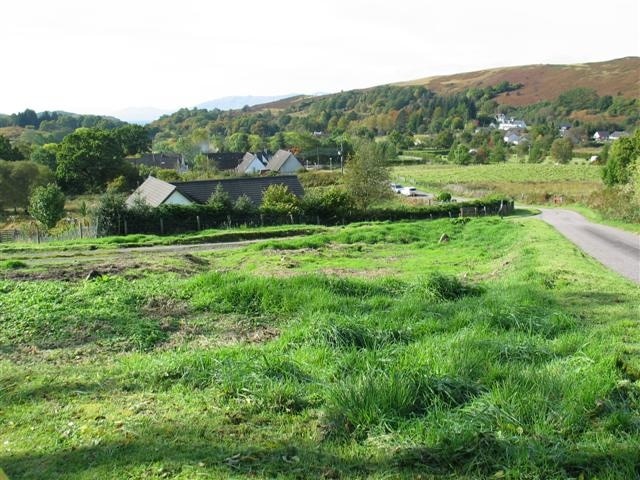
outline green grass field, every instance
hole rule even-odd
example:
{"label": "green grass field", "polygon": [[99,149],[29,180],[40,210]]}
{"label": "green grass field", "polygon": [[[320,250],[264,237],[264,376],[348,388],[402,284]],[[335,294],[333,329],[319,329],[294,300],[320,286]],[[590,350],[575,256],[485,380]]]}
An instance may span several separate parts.
{"label": "green grass field", "polygon": [[[533,218],[479,219],[349,225],[294,238],[274,239],[239,248],[146,259],[167,268],[141,268],[139,264],[90,280],[37,279],[38,270],[28,260],[0,269],[0,467],[13,479],[381,478],[635,479],[640,463],[640,345],[638,288],[584,255],[548,226]],[[450,242],[437,241],[446,232]]]}
{"label": "green grass field", "polygon": [[402,182],[415,184],[428,189],[446,189],[461,196],[480,196],[492,193],[506,194],[523,203],[546,203],[555,195],[563,195],[566,202],[583,202],[593,193],[603,188],[601,177],[601,167],[592,165],[572,165],[534,164],[505,163],[497,164],[461,166],[455,165],[423,165],[393,167],[393,175]]}

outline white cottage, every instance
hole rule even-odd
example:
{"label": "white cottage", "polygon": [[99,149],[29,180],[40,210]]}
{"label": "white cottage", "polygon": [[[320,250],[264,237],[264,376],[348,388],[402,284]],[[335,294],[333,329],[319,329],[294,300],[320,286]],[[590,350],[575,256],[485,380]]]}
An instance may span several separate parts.
{"label": "white cottage", "polygon": [[300,170],[304,169],[304,167],[300,162],[290,151],[282,150],[278,150],[271,158],[265,167],[271,171],[285,174],[290,173],[294,173]]}

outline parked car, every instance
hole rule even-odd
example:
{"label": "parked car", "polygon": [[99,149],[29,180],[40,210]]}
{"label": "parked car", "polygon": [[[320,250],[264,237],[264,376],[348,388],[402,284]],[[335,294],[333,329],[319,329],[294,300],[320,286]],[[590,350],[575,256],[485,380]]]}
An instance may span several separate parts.
{"label": "parked car", "polygon": [[399,184],[391,183],[391,188],[394,192],[395,193],[400,193],[403,186]]}
{"label": "parked car", "polygon": [[416,196],[417,194],[417,189],[414,187],[402,187],[400,191],[401,194],[407,196]]}

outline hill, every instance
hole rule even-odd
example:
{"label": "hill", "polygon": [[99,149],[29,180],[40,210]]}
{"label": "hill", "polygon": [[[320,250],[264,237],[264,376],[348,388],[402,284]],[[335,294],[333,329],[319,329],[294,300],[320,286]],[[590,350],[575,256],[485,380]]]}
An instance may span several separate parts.
{"label": "hill", "polygon": [[250,107],[255,105],[276,102],[282,99],[298,96],[295,94],[286,94],[288,95],[264,96],[230,96],[219,98],[201,103],[196,107],[211,110],[215,109],[226,110],[241,109],[246,106]]}
{"label": "hill", "polygon": [[444,95],[458,93],[473,88],[481,88],[506,82],[524,85],[515,93],[507,92],[496,97],[499,103],[512,106],[521,106],[543,101],[551,101],[557,98],[561,93],[577,86],[593,89],[601,96],[609,95],[613,96],[620,95],[629,98],[636,98],[640,96],[640,57],[626,57],[609,61],[567,65],[533,65],[499,68],[441,76],[428,77],[410,81],[397,83],[398,86],[423,86],[437,93]]}

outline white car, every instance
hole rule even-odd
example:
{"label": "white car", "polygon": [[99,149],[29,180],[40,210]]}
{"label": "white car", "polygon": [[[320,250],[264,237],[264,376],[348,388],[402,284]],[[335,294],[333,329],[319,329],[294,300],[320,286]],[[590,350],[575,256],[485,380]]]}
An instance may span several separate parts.
{"label": "white car", "polygon": [[394,193],[400,193],[403,187],[399,184],[391,183],[391,188]]}
{"label": "white car", "polygon": [[399,190],[402,195],[409,196],[417,196],[417,189],[414,187],[403,187]]}

